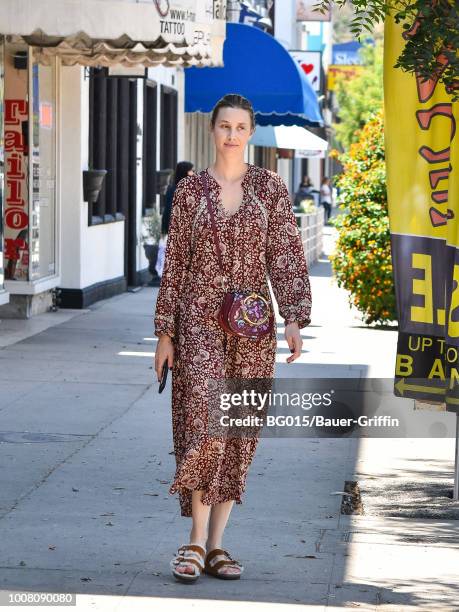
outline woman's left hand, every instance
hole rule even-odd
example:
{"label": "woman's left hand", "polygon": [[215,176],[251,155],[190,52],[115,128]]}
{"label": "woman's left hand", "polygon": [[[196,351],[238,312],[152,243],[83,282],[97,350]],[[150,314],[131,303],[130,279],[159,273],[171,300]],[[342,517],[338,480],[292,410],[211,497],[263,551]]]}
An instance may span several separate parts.
{"label": "woman's left hand", "polygon": [[286,360],[287,363],[291,363],[301,355],[301,350],[303,341],[300,332],[297,321],[289,323],[285,326],[285,336],[288,346],[292,353]]}

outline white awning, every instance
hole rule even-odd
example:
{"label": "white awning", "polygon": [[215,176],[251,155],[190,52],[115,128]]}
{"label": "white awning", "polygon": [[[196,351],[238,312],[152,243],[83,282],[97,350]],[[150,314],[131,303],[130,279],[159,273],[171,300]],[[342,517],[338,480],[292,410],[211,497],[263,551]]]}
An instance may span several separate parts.
{"label": "white awning", "polygon": [[162,64],[168,66],[223,66],[222,54],[226,28],[223,9],[214,19],[214,0],[0,0],[0,34],[11,36],[13,41],[24,41],[35,48],[36,56],[45,63],[50,56],[59,55],[64,65],[96,65],[109,66],[117,64],[128,66],[138,65],[151,66]]}
{"label": "white awning", "polygon": [[257,126],[255,132],[248,144],[266,147],[273,147],[285,149],[293,149],[297,151],[297,156],[312,157],[323,156],[324,152],[328,149],[328,142],[304,128],[300,126],[287,126],[283,125],[277,126]]}

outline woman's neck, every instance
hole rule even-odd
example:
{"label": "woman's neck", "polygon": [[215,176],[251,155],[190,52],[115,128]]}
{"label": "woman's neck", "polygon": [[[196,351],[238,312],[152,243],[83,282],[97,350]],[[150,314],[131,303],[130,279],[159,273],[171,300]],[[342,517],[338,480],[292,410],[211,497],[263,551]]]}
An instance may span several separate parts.
{"label": "woman's neck", "polygon": [[231,183],[236,182],[244,176],[248,168],[247,164],[243,159],[239,160],[231,160],[231,161],[218,157],[210,167],[210,170],[215,178],[227,183]]}

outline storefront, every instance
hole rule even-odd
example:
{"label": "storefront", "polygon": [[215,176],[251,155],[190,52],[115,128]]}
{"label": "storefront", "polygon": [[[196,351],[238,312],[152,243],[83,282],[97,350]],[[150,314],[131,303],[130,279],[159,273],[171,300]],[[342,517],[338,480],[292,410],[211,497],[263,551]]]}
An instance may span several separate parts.
{"label": "storefront", "polygon": [[0,116],[2,131],[1,151],[2,257],[0,269],[0,291],[4,290],[2,304],[11,302],[9,294],[13,293],[19,296],[14,307],[18,315],[24,314],[27,302],[26,295],[48,288],[42,284],[56,276],[57,240],[56,190],[57,160],[56,140],[58,116],[57,109],[56,58],[44,67],[34,58],[31,47],[24,43],[13,43],[6,39],[1,46],[1,60],[2,70],[1,85],[2,109]]}
{"label": "storefront", "polygon": [[[140,222],[147,210],[160,207],[161,198],[152,179],[158,169],[173,167],[185,150],[179,126],[183,123],[183,66],[221,66],[225,34],[224,1],[175,0],[167,3],[123,0],[2,0],[0,7],[0,36],[5,37],[1,52],[0,105],[1,138],[0,143],[0,196],[1,259],[0,264],[0,318],[26,318],[51,309],[58,289],[62,307],[85,307],[95,301],[123,291],[143,280],[148,263],[142,251]],[[82,183],[83,171],[97,167],[108,170],[98,204],[84,201]]]}

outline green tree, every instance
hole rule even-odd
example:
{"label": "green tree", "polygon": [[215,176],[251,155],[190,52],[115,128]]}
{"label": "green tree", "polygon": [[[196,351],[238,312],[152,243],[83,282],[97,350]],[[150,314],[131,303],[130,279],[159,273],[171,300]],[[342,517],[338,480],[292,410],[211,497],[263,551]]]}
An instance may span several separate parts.
{"label": "green tree", "polygon": [[372,32],[376,24],[382,23],[388,15],[392,15],[396,23],[400,23],[405,31],[406,44],[394,67],[420,75],[423,80],[436,78],[445,85],[446,90],[454,100],[459,100],[459,14],[457,0],[325,0],[318,0],[315,7],[320,13],[330,9],[333,4],[339,7],[352,6],[354,15],[350,23],[350,32],[360,39],[364,30]]}
{"label": "green tree", "polygon": [[370,116],[381,107],[383,100],[383,43],[379,41],[375,44],[366,44],[360,51],[363,66],[362,72],[350,80],[343,78],[337,78],[336,96],[339,108],[338,113],[339,121],[333,124],[336,139],[344,149],[348,149],[351,143],[356,141],[359,131],[365,124]]}
{"label": "green tree", "polygon": [[358,141],[351,145],[348,152],[337,156],[345,169],[335,183],[340,190],[338,202],[344,213],[337,216],[332,222],[339,232],[335,251],[330,258],[338,286],[345,288],[350,294],[349,300],[362,312],[366,324],[387,322],[397,319],[390,244],[390,235],[387,204],[383,125],[383,114],[381,110],[371,116],[360,132]]}

